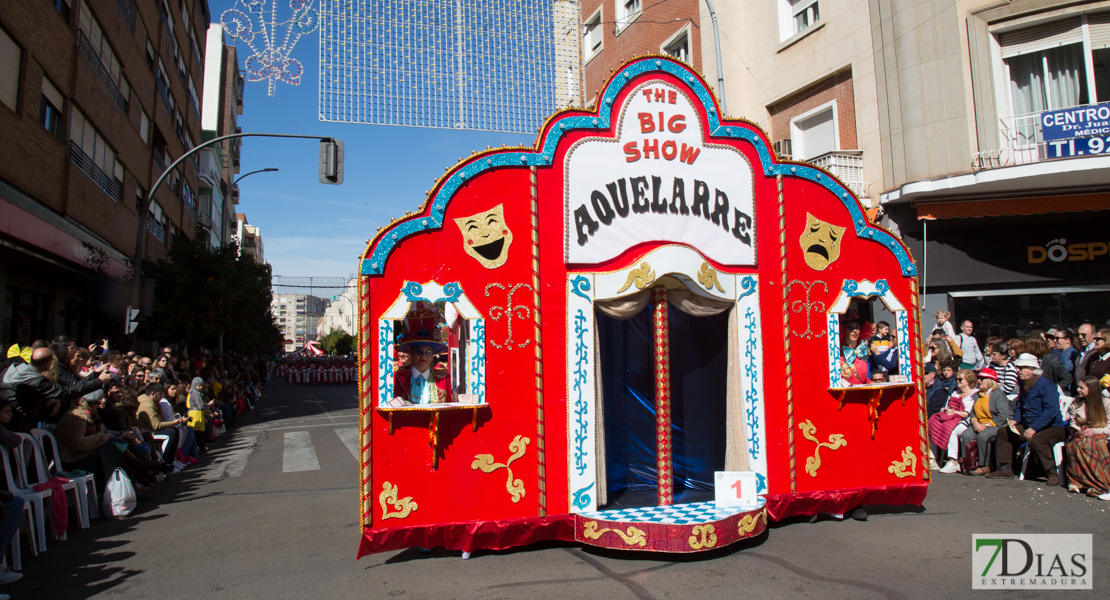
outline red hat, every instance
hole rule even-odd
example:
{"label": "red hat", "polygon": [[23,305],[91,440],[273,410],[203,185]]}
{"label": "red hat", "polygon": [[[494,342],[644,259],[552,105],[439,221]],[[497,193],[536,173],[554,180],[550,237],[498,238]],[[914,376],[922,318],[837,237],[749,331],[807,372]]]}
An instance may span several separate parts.
{"label": "red hat", "polygon": [[980,371],[978,375],[979,379],[986,379],[998,382],[999,380],[997,372],[993,369],[989,367],[985,367]]}

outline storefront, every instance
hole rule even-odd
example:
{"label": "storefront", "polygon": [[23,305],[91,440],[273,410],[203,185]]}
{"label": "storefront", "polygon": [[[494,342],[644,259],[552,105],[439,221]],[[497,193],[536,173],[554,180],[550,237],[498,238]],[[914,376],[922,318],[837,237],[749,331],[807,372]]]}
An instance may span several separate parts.
{"label": "storefront", "polygon": [[936,310],[950,310],[957,321],[972,319],[978,338],[996,335],[1006,338],[1022,335],[1029,330],[1063,326],[1074,329],[1087,320],[1102,324],[1110,318],[1110,193],[1074,196],[978,201],[935,202],[887,206],[889,215],[900,227],[903,237],[920,266],[926,325]]}

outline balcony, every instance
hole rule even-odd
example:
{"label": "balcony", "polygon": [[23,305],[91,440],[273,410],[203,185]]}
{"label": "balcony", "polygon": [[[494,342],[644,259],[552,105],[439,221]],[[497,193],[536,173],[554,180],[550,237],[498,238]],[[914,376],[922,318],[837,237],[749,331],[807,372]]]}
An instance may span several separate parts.
{"label": "balcony", "polygon": [[834,175],[850,189],[858,198],[863,199],[869,198],[868,193],[868,183],[863,180],[863,167],[862,150],[836,150],[818,156],[808,160],[807,162],[824,169]]}
{"label": "balcony", "polygon": [[168,84],[162,77],[156,77],[155,84],[156,84],[156,88],[170,115],[173,114],[175,103],[172,99]]}
{"label": "balcony", "polygon": [[149,232],[155,236],[158,240],[164,244],[166,241],[166,233],[165,226],[161,223],[152,218],[148,218],[147,228]]}
{"label": "balcony", "polygon": [[177,44],[174,36],[169,24],[169,20],[171,17],[166,13],[163,7],[160,12],[160,20],[163,26],[164,32],[166,33],[166,37],[169,41],[172,53],[176,56],[177,54]]}
{"label": "balcony", "polygon": [[92,68],[110,96],[121,112],[127,113],[128,105],[128,99],[123,96],[117,84],[113,79],[108,69],[103,63],[92,47],[84,31],[79,29],[78,32],[78,42],[82,53]]}
{"label": "balcony", "polygon": [[166,171],[167,167],[165,160],[159,152],[155,151],[153,154],[153,163],[157,168],[160,174]]}
{"label": "balcony", "polygon": [[135,20],[136,8],[133,0],[115,0],[122,14],[124,21],[133,32],[135,28]]}
{"label": "balcony", "polygon": [[[1045,141],[1042,129],[1042,115],[1050,112],[1101,106],[1088,104],[1066,109],[1058,109],[1001,118],[999,122],[1000,134],[1000,148],[977,152],[972,155],[972,167],[974,171],[1031,164],[1040,162],[1084,158],[1100,155],[1110,150],[1110,144],[1106,143],[1105,137],[1077,138],[1073,141],[1065,140]],[[1082,144],[1079,148],[1075,147],[1077,143]]]}
{"label": "balcony", "polygon": [[221,183],[220,171],[215,154],[215,150],[210,147],[198,152],[198,157],[197,171],[198,177],[207,181],[208,185],[215,187]]}
{"label": "balcony", "polygon": [[120,183],[112,177],[107,174],[74,142],[70,140],[68,153],[71,161],[114,201],[120,200],[121,192]]}

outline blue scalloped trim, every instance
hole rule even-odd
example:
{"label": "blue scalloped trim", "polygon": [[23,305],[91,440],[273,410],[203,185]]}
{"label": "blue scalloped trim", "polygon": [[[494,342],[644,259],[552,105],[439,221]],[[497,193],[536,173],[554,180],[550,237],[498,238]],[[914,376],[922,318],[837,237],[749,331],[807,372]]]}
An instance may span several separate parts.
{"label": "blue scalloped trim", "polygon": [[915,276],[917,271],[905,248],[887,231],[870,226],[860,206],[847,188],[815,167],[802,164],[774,164],[771,152],[757,132],[744,126],[722,125],[712,95],[699,76],[683,64],[664,59],[644,58],[626,65],[610,81],[599,101],[599,116],[568,116],[559,118],[549,126],[540,151],[503,152],[475,158],[461,166],[444,181],[432,201],[429,215],[399,223],[378,239],[369,258],[362,259],[361,275],[378,275],[382,273],[386,260],[398,241],[415,233],[442,226],[447,202],[465,182],[487,170],[508,166],[548,166],[552,164],[555,151],[562,136],[572,130],[609,130],[613,102],[628,83],[635,77],[652,72],[662,72],[675,76],[690,87],[707,111],[709,136],[744,140],[751,143],[759,156],[764,175],[770,177],[781,175],[808,180],[824,187],[840,199],[851,215],[857,236],[879,243],[897,258],[904,276]]}

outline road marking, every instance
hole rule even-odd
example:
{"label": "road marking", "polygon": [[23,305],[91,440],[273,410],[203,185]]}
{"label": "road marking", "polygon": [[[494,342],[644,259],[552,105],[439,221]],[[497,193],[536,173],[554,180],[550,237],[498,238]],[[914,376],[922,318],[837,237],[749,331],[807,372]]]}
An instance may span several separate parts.
{"label": "road marking", "polygon": [[357,462],[358,459],[358,428],[338,428],[334,430],[341,440],[347,447]]}
{"label": "road marking", "polygon": [[308,431],[289,431],[284,434],[283,473],[302,471],[319,470],[320,468]]}
{"label": "road marking", "polygon": [[216,459],[202,477],[207,480],[217,480],[241,475],[253,450],[258,444],[259,435],[244,436],[232,442],[220,452]]}

